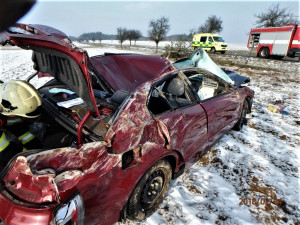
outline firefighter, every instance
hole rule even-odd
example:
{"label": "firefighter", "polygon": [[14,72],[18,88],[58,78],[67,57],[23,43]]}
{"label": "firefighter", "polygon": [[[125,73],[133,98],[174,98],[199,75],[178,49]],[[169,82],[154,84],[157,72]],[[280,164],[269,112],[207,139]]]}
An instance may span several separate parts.
{"label": "firefighter", "polygon": [[0,83],[0,165],[4,166],[15,155],[20,152],[30,149],[40,148],[42,147],[41,143],[36,136],[43,135],[45,132],[43,127],[39,127],[40,123],[34,123],[36,119],[40,117],[41,106],[42,102],[39,94],[35,88],[27,82],[23,81],[14,80]]}

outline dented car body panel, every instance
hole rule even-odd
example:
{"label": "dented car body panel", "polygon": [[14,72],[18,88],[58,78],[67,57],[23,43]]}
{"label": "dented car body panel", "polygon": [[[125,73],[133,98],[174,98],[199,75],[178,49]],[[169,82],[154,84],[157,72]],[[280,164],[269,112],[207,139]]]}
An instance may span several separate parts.
{"label": "dented car body panel", "polygon": [[[208,150],[211,145],[236,124],[240,117],[244,102],[251,102],[255,94],[249,88],[241,86],[237,88],[227,81],[202,68],[192,67],[177,68],[162,56],[149,56],[134,54],[107,54],[90,58],[85,51],[74,46],[63,33],[52,28],[39,25],[20,25],[5,33],[1,39],[3,44],[8,43],[33,50],[33,62],[39,76],[51,75],[54,79],[39,89],[42,97],[45,117],[52,117],[54,124],[61,129],[77,137],[77,142],[50,150],[45,142],[45,149],[25,152],[16,155],[1,173],[0,194],[0,205],[7,205],[6,209],[0,209],[0,219],[6,224],[61,224],[72,222],[79,224],[112,224],[120,220],[125,215],[128,201],[134,189],[141,179],[154,164],[163,159],[168,161],[172,168],[172,177],[175,177],[187,169]],[[83,103],[70,106],[63,104],[81,97]]]}
{"label": "dented car body panel", "polygon": [[90,58],[91,63],[96,70],[99,74],[105,81],[109,83],[110,87],[115,91],[120,90],[125,90],[130,92],[142,84],[147,81],[152,80],[165,73],[171,71],[175,69],[169,61],[164,58],[160,56],[152,55],[153,56],[147,55],[127,54],[106,54],[103,56],[95,56]]}

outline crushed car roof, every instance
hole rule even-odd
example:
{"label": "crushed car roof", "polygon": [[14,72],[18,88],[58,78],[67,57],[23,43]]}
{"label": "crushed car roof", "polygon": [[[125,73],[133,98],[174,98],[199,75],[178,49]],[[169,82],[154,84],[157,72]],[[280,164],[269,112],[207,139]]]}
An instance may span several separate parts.
{"label": "crushed car roof", "polygon": [[111,86],[114,91],[121,90],[131,91],[140,85],[145,82],[153,79],[167,72],[171,71],[175,69],[169,61],[162,56],[154,55],[128,54],[106,54],[103,56],[96,56],[89,58],[92,64],[103,79]]}

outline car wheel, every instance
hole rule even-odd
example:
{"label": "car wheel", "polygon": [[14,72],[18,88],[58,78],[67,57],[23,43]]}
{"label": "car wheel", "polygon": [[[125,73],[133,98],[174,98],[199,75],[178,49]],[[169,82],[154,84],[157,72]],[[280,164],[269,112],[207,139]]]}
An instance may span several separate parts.
{"label": "car wheel", "polygon": [[246,100],[245,100],[243,104],[243,106],[240,117],[238,121],[233,128],[233,130],[240,131],[245,123],[246,123],[246,115],[248,111],[248,104]]}
{"label": "car wheel", "polygon": [[269,58],[270,54],[269,48],[265,47],[263,49],[262,47],[259,51],[258,56],[262,58]]}
{"label": "car wheel", "polygon": [[221,54],[225,54],[225,51],[221,51]]}
{"label": "car wheel", "polygon": [[216,51],[216,50],[213,46],[210,50],[210,53],[215,53]]}
{"label": "car wheel", "polygon": [[136,186],[131,195],[128,201],[127,206],[127,215],[130,219],[135,220],[141,221],[148,217],[155,212],[165,197],[169,188],[172,175],[172,170],[171,166],[169,162],[165,160],[160,160],[155,164],[145,173]]}

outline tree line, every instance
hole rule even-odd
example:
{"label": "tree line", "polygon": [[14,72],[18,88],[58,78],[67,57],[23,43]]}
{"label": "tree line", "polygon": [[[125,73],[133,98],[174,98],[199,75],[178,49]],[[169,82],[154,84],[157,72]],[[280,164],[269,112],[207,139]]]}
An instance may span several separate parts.
{"label": "tree line", "polygon": [[101,32],[88,32],[90,33],[85,33],[81,34],[78,38],[73,38],[80,41],[89,40],[91,40],[96,41],[94,40],[99,40],[101,44],[102,39],[103,40],[110,40],[115,39],[115,35],[112,35],[104,34]]}
{"label": "tree line", "polygon": [[[286,8],[280,8],[280,4],[272,4],[268,9],[258,14],[253,15],[257,18],[255,25],[258,27],[278,27],[283,26],[290,23],[300,23],[297,17],[292,13],[290,9]],[[118,27],[116,31],[117,35],[106,35],[101,32],[95,32],[85,33],[79,36],[78,39],[79,41],[84,40],[99,40],[100,42],[104,40],[117,39],[120,43],[122,49],[122,44],[125,40],[129,40],[131,47],[131,42],[136,41],[142,37],[142,33],[138,30],[130,29],[125,28],[127,27]],[[217,15],[212,15],[207,18],[204,23],[197,28],[191,29],[188,35],[184,34],[180,35],[173,35],[173,39],[188,41],[192,38],[194,34],[199,33],[217,33],[222,32],[223,28],[222,24],[223,22],[221,18],[216,16]],[[163,16],[155,20],[150,20],[148,27],[147,35],[149,40],[154,41],[156,45],[156,51],[157,53],[159,41],[160,42],[166,39],[171,26],[168,18]],[[171,36],[168,37],[171,39]]]}

